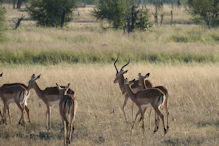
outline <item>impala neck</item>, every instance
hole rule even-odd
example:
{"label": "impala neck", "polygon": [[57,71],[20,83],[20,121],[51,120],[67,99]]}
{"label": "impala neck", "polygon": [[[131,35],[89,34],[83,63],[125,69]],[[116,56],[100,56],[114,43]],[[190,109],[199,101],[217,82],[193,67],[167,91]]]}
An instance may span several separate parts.
{"label": "impala neck", "polygon": [[124,76],[122,74],[122,76],[119,80],[119,86],[122,92],[122,94],[125,94],[124,79]]}
{"label": "impala neck", "polygon": [[34,82],[33,87],[35,91],[39,98],[42,98],[43,97],[43,93],[42,90],[41,90],[36,82]]}
{"label": "impala neck", "polygon": [[127,93],[133,102],[135,101],[135,95],[131,90],[128,84],[124,84],[124,87]]}

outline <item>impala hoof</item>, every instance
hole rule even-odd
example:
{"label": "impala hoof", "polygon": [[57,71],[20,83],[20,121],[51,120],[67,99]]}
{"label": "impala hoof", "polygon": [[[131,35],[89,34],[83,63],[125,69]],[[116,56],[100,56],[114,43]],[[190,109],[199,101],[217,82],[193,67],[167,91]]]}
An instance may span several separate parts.
{"label": "impala hoof", "polygon": [[66,143],[69,144],[70,144],[70,139],[68,138],[66,138]]}
{"label": "impala hoof", "polygon": [[164,127],[164,136],[167,132],[167,131]]}
{"label": "impala hoof", "polygon": [[156,133],[158,131],[159,127],[158,126],[154,129],[154,133]]}

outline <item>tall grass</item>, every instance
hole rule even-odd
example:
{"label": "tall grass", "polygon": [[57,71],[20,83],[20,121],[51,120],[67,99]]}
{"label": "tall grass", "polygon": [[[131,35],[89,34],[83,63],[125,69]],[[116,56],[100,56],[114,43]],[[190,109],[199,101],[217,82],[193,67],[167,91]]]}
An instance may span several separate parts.
{"label": "tall grass", "polygon": [[[1,84],[5,83],[20,82],[27,84],[32,74],[41,74],[41,78],[37,82],[41,89],[50,86],[55,86],[56,82],[60,84],[65,85],[70,82],[71,86],[75,93],[79,105],[75,123],[75,131],[73,137],[73,145],[166,145],[218,145],[219,135],[218,129],[219,123],[219,111],[218,106],[219,102],[218,98],[219,92],[219,69],[217,65],[203,65],[191,64],[187,65],[183,64],[173,65],[167,64],[163,65],[155,64],[136,64],[132,63],[125,68],[129,70],[125,76],[130,80],[137,77],[138,72],[145,73],[150,72],[151,74],[149,78],[154,85],[163,85],[169,90],[169,100],[168,104],[170,115],[170,129],[166,136],[163,136],[163,130],[161,126],[158,132],[154,134],[153,129],[154,115],[152,115],[152,129],[148,131],[148,117],[146,113],[146,127],[145,136],[142,135],[141,126],[137,124],[131,134],[131,103],[129,100],[126,109],[129,123],[125,122],[121,108],[124,98],[117,84],[112,84],[115,77],[115,71],[113,64],[109,65],[97,64],[83,64],[47,66],[34,65],[28,66],[22,65],[4,66],[0,66],[0,71],[4,72],[4,76],[0,79]],[[39,99],[33,90],[31,90],[31,95],[28,102],[32,124],[28,124],[24,127],[16,126],[20,116],[20,111],[14,103],[10,105],[12,116],[12,123],[7,125],[0,125],[0,145],[62,145],[63,141],[63,134],[61,131],[61,120],[58,110],[58,105],[52,109],[51,116],[52,128],[50,138],[44,138],[39,136],[39,132],[46,131],[46,122],[45,117],[46,107],[43,102]],[[134,113],[137,112],[137,107],[134,107]],[[2,108],[2,102],[0,102],[0,107]]]}

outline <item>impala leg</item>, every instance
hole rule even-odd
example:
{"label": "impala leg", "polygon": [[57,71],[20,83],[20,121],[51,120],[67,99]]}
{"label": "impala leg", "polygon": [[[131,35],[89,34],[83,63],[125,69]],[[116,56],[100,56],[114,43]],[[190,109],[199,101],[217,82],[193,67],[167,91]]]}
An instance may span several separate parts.
{"label": "impala leg", "polygon": [[65,131],[65,140],[66,144],[70,144],[69,134],[70,126],[69,128],[69,123],[67,119],[65,112],[63,118],[65,122],[64,121],[65,125],[65,129],[64,127]]}
{"label": "impala leg", "polygon": [[29,123],[31,123],[29,113],[29,108],[25,105],[24,107],[28,117]]}
{"label": "impala leg", "polygon": [[133,112],[134,105],[134,102],[132,102],[132,121],[133,119],[134,114],[133,116],[134,113]]}
{"label": "impala leg", "polygon": [[144,125],[144,114],[140,106],[139,105],[139,109],[141,113],[142,121],[142,126],[143,134],[145,130]]}
{"label": "impala leg", "polygon": [[9,108],[9,105],[7,105],[8,116],[9,118],[10,124],[11,122],[11,116]]}
{"label": "impala leg", "polygon": [[74,125],[73,127],[75,118],[74,117],[76,116],[72,115],[74,116],[71,116],[70,123],[70,129],[69,138],[70,142],[72,139],[72,135],[74,131]]}
{"label": "impala leg", "polygon": [[1,110],[0,111],[0,115],[3,119],[3,116]]}
{"label": "impala leg", "polygon": [[125,107],[127,103],[128,99],[128,97],[126,95],[125,98],[122,109],[126,122],[127,122],[126,114],[125,111]]}
{"label": "impala leg", "polygon": [[150,108],[148,114],[149,118],[148,116],[149,120],[149,125],[148,130],[150,130],[151,126],[151,116],[152,108]]}
{"label": "impala leg", "polygon": [[7,124],[6,112],[7,108],[7,104],[5,103],[4,102],[3,113],[3,123],[6,124]]}
{"label": "impala leg", "polygon": [[155,124],[154,133],[158,131],[159,127],[158,120],[160,120],[156,112],[155,113]]}
{"label": "impala leg", "polygon": [[67,138],[66,134],[67,136],[66,132],[67,128],[66,130],[66,121],[64,121],[64,146],[66,146],[66,136]]}
{"label": "impala leg", "polygon": [[169,128],[168,120],[169,114],[167,105],[168,95],[165,95],[166,97],[164,104],[164,107],[166,112],[167,124],[167,131]]}
{"label": "impala leg", "polygon": [[64,131],[64,121],[62,117],[62,126],[61,131]]}
{"label": "impala leg", "polygon": [[2,119],[0,124],[1,124],[3,120],[3,116],[1,110],[0,111],[0,115]]}
{"label": "impala leg", "polygon": [[[16,101],[16,103],[18,107],[21,111],[21,116],[19,122],[17,123],[22,125],[23,124],[25,124],[24,117],[24,106],[22,107],[19,102],[20,101]],[[23,122],[24,123],[22,123],[22,122]]]}
{"label": "impala leg", "polygon": [[[144,115],[147,109],[146,106],[143,111]],[[143,119],[142,118],[141,116],[138,122],[139,122]],[[140,115],[140,112],[139,113]]]}
{"label": "impala leg", "polygon": [[51,107],[47,106],[47,132],[50,132],[50,126],[51,128],[50,123],[50,112],[51,114],[50,108]]}
{"label": "impala leg", "polygon": [[160,111],[158,107],[154,105],[152,105],[155,111],[162,120],[164,130],[164,134],[166,134],[167,131],[166,130],[164,120],[164,116]]}
{"label": "impala leg", "polygon": [[131,129],[133,129],[137,118],[140,113],[140,110],[138,110],[137,114],[136,112],[135,121],[134,119],[133,124]]}

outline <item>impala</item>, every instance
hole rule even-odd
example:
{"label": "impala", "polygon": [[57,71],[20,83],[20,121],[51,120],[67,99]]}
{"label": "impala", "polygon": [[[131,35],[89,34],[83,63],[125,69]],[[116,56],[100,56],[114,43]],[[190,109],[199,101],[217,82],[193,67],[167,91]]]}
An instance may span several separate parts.
{"label": "impala", "polygon": [[138,115],[140,113],[142,117],[142,128],[144,131],[144,115],[143,110],[145,107],[149,107],[152,106],[156,113],[162,120],[164,131],[164,135],[167,132],[165,127],[164,118],[163,114],[160,112],[159,107],[163,102],[164,98],[164,93],[160,90],[156,88],[151,88],[142,90],[136,93],[133,93],[133,92],[129,86],[130,82],[129,84],[127,77],[124,81],[124,86],[127,93],[131,99],[137,106],[139,109],[139,110],[136,114],[135,119],[132,126],[132,130],[134,127],[134,125]]}
{"label": "impala", "polygon": [[[114,66],[116,70],[116,79],[115,77],[114,83],[118,83],[121,91],[122,93],[125,97],[124,103],[123,104],[122,109],[126,122],[127,122],[126,114],[124,109],[127,103],[129,96],[126,92],[124,85],[124,74],[128,72],[128,70],[125,71],[123,70],[125,66],[126,67],[130,62],[130,58],[127,63],[121,67],[120,71],[118,71],[116,64],[117,60],[118,62],[118,57],[120,56],[118,56],[114,63]],[[135,93],[140,90],[142,89],[135,88],[134,90],[133,88],[133,92],[135,92]],[[133,105],[134,105],[132,102],[132,116],[133,114]],[[131,80],[130,82],[132,82]]]}
{"label": "impala", "polygon": [[[29,90],[31,90],[27,86],[21,83],[13,83],[9,84],[3,84],[0,88],[0,96],[2,100],[4,105],[2,119],[3,119],[3,123],[7,124],[6,113],[6,109],[8,112],[9,119],[11,122],[11,118],[9,108],[9,104],[15,102],[17,106],[18,106],[21,111],[21,117],[18,123],[19,124],[25,124],[24,117],[24,110],[26,110],[28,117],[29,123],[30,121],[29,112],[29,108],[27,106],[27,99],[28,99],[30,94]],[[1,75],[2,77],[2,74]]]}
{"label": "impala", "polygon": [[[60,100],[61,99],[59,95],[59,91],[57,87],[48,87],[43,90],[41,89],[40,88],[36,82],[36,80],[38,80],[39,79],[41,75],[39,75],[36,77],[35,78],[35,74],[33,74],[29,82],[29,85],[27,85],[31,88],[35,88],[34,89],[37,95],[46,105],[47,109],[46,113],[47,125],[47,130],[49,133],[50,129],[50,118],[51,110],[50,108],[52,105],[59,104]],[[68,94],[74,95],[74,91],[70,89],[68,90]]]}
{"label": "impala", "polygon": [[[149,80],[144,80],[151,75],[149,74],[151,73],[148,73],[144,76],[140,75],[142,74],[140,72],[138,75],[138,80],[135,80],[134,83],[135,83],[133,87],[133,85],[130,87],[135,88],[139,88],[146,89],[153,88],[151,87],[159,89],[165,94],[164,104],[163,102],[163,104],[166,112],[167,120],[167,130],[169,129],[168,120],[168,118],[169,114],[167,105],[168,97],[168,90],[163,86],[157,86],[153,87],[153,85],[152,84]],[[150,117],[152,109],[152,107],[149,112],[149,129],[150,127]],[[156,125],[158,124],[159,125],[159,117],[157,121],[156,119]],[[158,126],[156,126],[154,132],[155,132],[159,129],[157,129]],[[143,112],[144,114],[147,108],[145,108]]]}
{"label": "impala", "polygon": [[[72,137],[72,132],[73,134],[74,128],[74,124],[77,108],[78,106],[77,101],[74,95],[66,94],[66,93],[69,88],[70,84],[65,88],[60,88],[60,87],[57,83],[57,87],[59,90],[61,101],[60,99],[59,108],[60,114],[63,122],[64,128],[64,145],[70,144]],[[73,128],[73,131],[72,130]]]}

